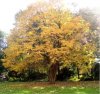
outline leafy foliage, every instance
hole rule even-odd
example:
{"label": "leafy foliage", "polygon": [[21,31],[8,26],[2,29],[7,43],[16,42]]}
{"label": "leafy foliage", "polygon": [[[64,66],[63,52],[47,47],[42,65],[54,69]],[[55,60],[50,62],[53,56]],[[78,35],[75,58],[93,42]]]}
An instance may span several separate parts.
{"label": "leafy foliage", "polygon": [[94,60],[94,56],[95,46],[94,42],[92,40],[92,32],[90,32],[89,23],[86,22],[82,17],[78,16],[76,16],[76,17],[71,14],[69,10],[58,9],[53,7],[52,6],[48,7],[48,4],[43,4],[41,3],[40,5],[36,4],[29,7],[25,10],[19,13],[20,14],[16,16],[16,22],[15,27],[12,31],[11,35],[8,38],[8,47],[5,51],[6,55],[6,57],[4,60],[4,66],[10,70],[14,70],[20,73],[21,72],[25,73],[30,71],[33,72],[33,71],[48,72],[49,77],[50,77],[49,81],[55,81],[56,77],[56,75],[58,72],[58,68],[61,69],[65,67],[72,67],[74,66],[78,68],[82,73],[86,72],[88,73]]}
{"label": "leafy foliage", "polygon": [[1,59],[3,59],[5,56],[4,52],[3,51],[3,50],[7,45],[4,40],[5,33],[4,35],[3,31],[0,31],[0,75],[4,70],[4,66],[1,64],[3,63]]}

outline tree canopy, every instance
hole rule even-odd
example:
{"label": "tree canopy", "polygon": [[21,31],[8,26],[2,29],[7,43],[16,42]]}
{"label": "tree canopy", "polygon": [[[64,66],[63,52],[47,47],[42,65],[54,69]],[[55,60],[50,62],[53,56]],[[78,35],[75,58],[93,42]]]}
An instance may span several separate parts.
{"label": "tree canopy", "polygon": [[4,65],[7,69],[12,70],[14,70],[18,72],[26,72],[30,70],[33,71],[37,71],[44,72],[48,73],[49,77],[49,81],[55,81],[56,77],[56,75],[58,72],[58,68],[61,69],[65,67],[69,67],[76,66],[82,73],[87,72],[87,74],[90,70],[91,66],[94,61],[95,44],[93,40],[92,39],[92,33],[94,32],[90,32],[90,24],[84,20],[81,16],[73,16],[71,12],[69,10],[65,10],[53,7],[52,6],[48,7],[48,4],[34,4],[27,8],[26,10],[22,11],[16,15],[16,19],[15,28],[13,28],[12,32],[8,38],[8,47],[5,51],[6,57],[4,60]]}

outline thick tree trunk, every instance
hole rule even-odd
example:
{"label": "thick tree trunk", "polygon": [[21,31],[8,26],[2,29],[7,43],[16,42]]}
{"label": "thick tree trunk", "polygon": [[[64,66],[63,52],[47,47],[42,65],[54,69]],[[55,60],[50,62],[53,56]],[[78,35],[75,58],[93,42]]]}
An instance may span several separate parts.
{"label": "thick tree trunk", "polygon": [[56,64],[52,64],[49,69],[48,74],[48,81],[51,83],[55,83],[56,79],[56,75],[58,71],[59,63],[54,63]]}

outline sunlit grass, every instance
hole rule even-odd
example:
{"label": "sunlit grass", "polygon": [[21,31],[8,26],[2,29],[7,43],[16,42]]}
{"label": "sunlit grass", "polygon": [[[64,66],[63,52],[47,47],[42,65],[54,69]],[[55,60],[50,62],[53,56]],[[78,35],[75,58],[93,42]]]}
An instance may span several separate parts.
{"label": "sunlit grass", "polygon": [[99,87],[98,86],[96,87],[91,87],[77,86],[55,86],[57,85],[53,86],[48,86],[50,85],[42,86],[35,86],[30,83],[10,83],[6,82],[8,83],[0,83],[0,94],[99,94]]}

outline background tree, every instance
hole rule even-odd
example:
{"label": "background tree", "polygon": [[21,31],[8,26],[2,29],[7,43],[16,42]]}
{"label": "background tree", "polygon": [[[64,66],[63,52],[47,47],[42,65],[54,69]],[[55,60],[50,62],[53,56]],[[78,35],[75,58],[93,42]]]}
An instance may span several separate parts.
{"label": "background tree", "polygon": [[4,70],[4,66],[1,64],[3,63],[1,59],[2,59],[6,56],[5,55],[3,51],[4,48],[6,48],[7,44],[4,38],[5,34],[1,31],[0,32],[0,75]]}
{"label": "background tree", "polygon": [[83,17],[84,19],[90,23],[90,28],[92,31],[93,32],[94,30],[95,34],[94,32],[94,38],[96,45],[97,49],[96,54],[96,58],[99,58],[100,50],[100,40],[99,42],[100,38],[100,23],[99,25],[100,17],[100,13],[98,13],[98,10],[94,9],[82,8],[84,9],[80,9],[79,11],[80,12],[76,14],[79,15]]}
{"label": "background tree", "polygon": [[84,9],[80,9],[78,15],[81,15],[84,19],[90,23],[90,28],[93,30],[97,30],[99,25],[98,22],[98,13],[97,15],[95,8],[94,10],[92,9],[82,8]]}
{"label": "background tree", "polygon": [[90,32],[89,25],[82,17],[78,16],[76,16],[76,17],[71,14],[69,10],[64,10],[60,8],[61,9],[53,7],[55,6],[49,6],[48,8],[48,4],[43,3],[39,4],[35,4],[29,7],[25,10],[20,13],[16,18],[16,22],[15,27],[12,31],[11,35],[8,38],[8,47],[5,51],[6,55],[4,66],[8,69],[10,70],[14,70],[20,73],[28,73],[28,74],[34,71],[45,72],[48,74],[48,80],[53,83],[56,79],[56,75],[60,72],[57,70],[60,70],[65,67],[70,67],[74,66],[78,69],[78,73],[83,70],[88,73],[94,60],[94,58],[95,44],[90,35],[91,34],[92,36],[92,32]]}
{"label": "background tree", "polygon": [[[99,68],[98,67],[96,68],[96,65],[98,66],[100,64],[95,64],[96,63],[98,63],[96,60],[100,58],[100,40],[99,42],[100,38],[100,22],[99,24],[100,20],[100,15],[99,10],[95,9],[91,9],[85,8],[84,9],[80,9],[79,11],[80,12],[76,14],[79,15],[83,17],[84,19],[90,23],[90,26],[91,32],[94,32],[94,34],[93,38],[95,42],[96,46],[95,58],[95,62],[94,61],[93,68],[95,67],[94,71],[92,71],[92,75],[94,73],[95,74],[95,69],[98,69],[96,70],[99,71]],[[99,78],[99,73],[96,74],[97,76],[98,74],[97,78],[98,76],[98,80]]]}

